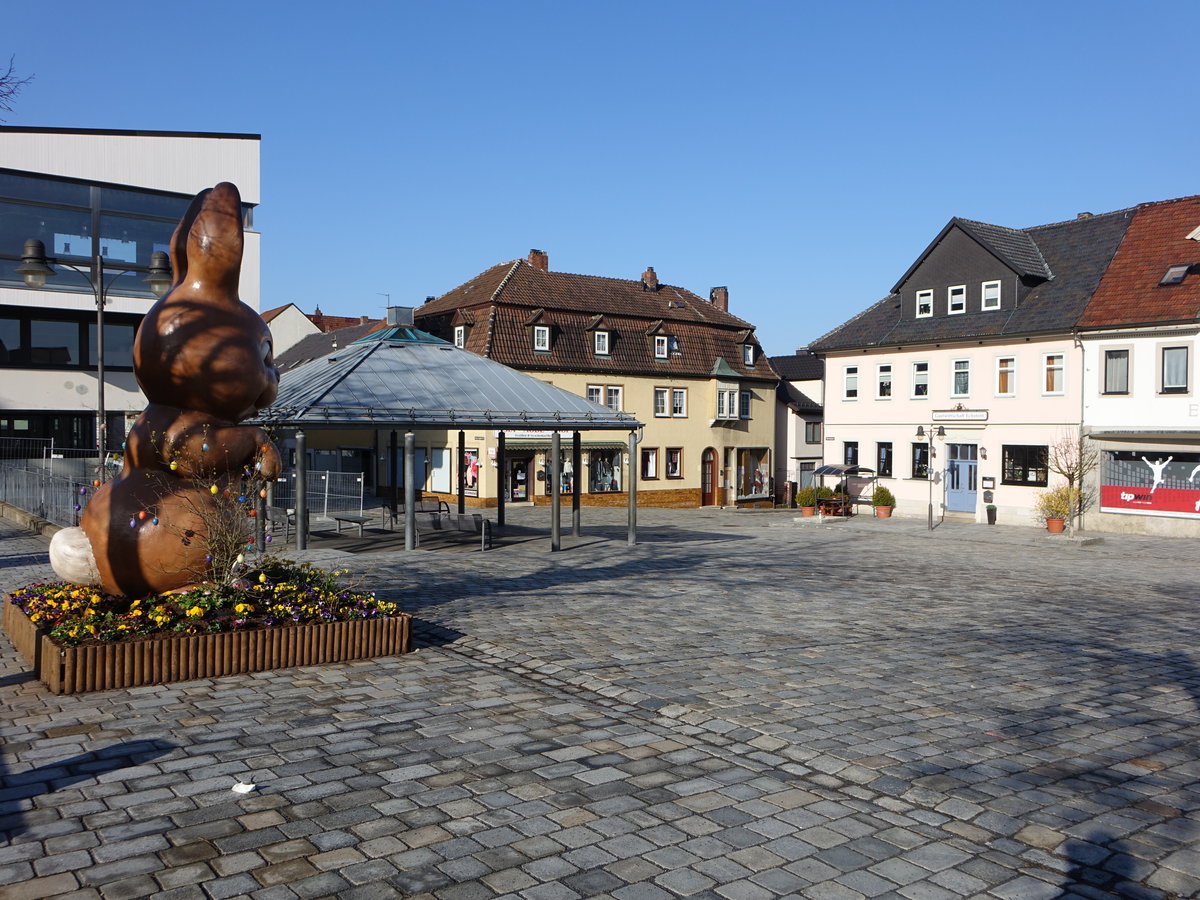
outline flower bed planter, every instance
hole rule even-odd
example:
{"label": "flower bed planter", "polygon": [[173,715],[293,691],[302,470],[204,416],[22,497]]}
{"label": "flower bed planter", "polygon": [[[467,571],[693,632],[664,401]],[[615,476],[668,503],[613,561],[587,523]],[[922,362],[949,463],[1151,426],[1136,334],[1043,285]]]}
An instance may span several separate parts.
{"label": "flower bed planter", "polygon": [[13,644],[34,669],[36,676],[57,695],[182,681],[399,654],[409,651],[411,616],[403,613],[387,617],[283,626],[211,634],[155,636],[147,639],[64,647],[55,643],[12,604],[4,603],[3,626]]}

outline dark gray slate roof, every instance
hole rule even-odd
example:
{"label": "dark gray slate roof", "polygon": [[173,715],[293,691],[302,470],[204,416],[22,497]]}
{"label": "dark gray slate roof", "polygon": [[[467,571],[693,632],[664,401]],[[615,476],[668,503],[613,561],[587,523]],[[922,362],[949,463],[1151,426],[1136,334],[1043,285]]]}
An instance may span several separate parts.
{"label": "dark gray slate roof", "polygon": [[555,386],[442,341],[416,329],[392,327],[379,331],[283,374],[276,402],[257,417],[259,423],[311,427],[341,426],[451,428],[470,426],[531,429],[630,430],[642,424],[629,414],[615,412]]}
{"label": "dark gray slate roof", "polygon": [[786,380],[781,380],[778,384],[776,389],[777,399],[797,413],[818,413],[822,412],[822,406]]}
{"label": "dark gray slate roof", "polygon": [[1070,331],[1080,317],[1113,256],[1132,217],[1133,210],[1124,210],[1021,230],[1031,239],[1052,276],[1035,287],[1014,310],[978,311],[962,315],[901,319],[900,296],[891,294],[810,344],[810,349],[822,352],[866,347],[917,344],[960,339],[985,338]]}
{"label": "dark gray slate roof", "polygon": [[800,349],[795,354],[782,356],[773,356],[769,358],[770,365],[780,377],[789,381],[814,380],[822,380],[824,373],[824,360],[819,356],[810,352],[806,349]]}
{"label": "dark gray slate roof", "polygon": [[283,353],[276,357],[275,362],[281,373],[287,372],[305,363],[326,355],[338,348],[343,347],[381,327],[380,319],[366,322],[327,332],[307,335]]}

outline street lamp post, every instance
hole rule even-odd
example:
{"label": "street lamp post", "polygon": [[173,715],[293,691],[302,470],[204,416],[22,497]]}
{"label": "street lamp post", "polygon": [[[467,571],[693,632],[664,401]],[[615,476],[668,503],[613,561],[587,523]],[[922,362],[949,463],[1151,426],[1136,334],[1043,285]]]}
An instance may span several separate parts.
{"label": "street lamp post", "polygon": [[931,424],[928,428],[928,433],[923,425],[917,425],[916,437],[927,441],[928,455],[926,463],[926,477],[929,484],[928,515],[928,530],[932,531],[934,527],[933,522],[933,475],[932,462],[936,455],[934,445],[934,437],[945,439],[945,426]]}
{"label": "street lamp post", "polygon": [[[105,281],[106,260],[98,253],[94,256],[89,270],[46,255],[43,241],[33,238],[26,240],[22,254],[22,264],[14,270],[22,275],[27,286],[36,289],[43,287],[47,278],[57,274],[50,266],[57,265],[72,269],[83,276],[93,291],[96,307],[97,438],[98,444],[99,480],[106,478],[107,427],[105,404],[104,345],[104,312],[108,291],[114,281],[122,275],[143,270],[136,268],[110,269],[110,277]],[[171,285],[172,277],[169,256],[165,251],[153,251],[146,281],[155,297],[161,297]]]}

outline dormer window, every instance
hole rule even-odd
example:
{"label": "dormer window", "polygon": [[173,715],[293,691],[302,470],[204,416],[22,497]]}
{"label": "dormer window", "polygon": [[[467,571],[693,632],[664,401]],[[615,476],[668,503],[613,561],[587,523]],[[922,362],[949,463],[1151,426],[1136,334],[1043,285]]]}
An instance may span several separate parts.
{"label": "dormer window", "polygon": [[948,288],[948,313],[953,315],[964,313],[966,309],[966,293],[965,285],[952,286]]}
{"label": "dormer window", "polygon": [[533,348],[535,351],[550,352],[550,327],[546,325],[537,325],[533,327]]}
{"label": "dormer window", "polygon": [[654,354],[656,359],[668,359],[669,341],[667,336],[658,335],[654,339]]}
{"label": "dormer window", "polygon": [[594,332],[594,354],[598,356],[609,356],[610,332],[598,330]]}
{"label": "dormer window", "polygon": [[755,348],[753,344],[742,344],[742,353],[744,366],[753,367],[755,360]]}
{"label": "dormer window", "polygon": [[453,342],[455,347],[464,348],[466,339],[466,326],[462,325],[454,326],[454,333]]}
{"label": "dormer window", "polygon": [[924,290],[916,292],[916,317],[928,317],[932,315],[933,303],[933,290]]}
{"label": "dormer window", "polygon": [[1001,281],[988,281],[982,283],[982,295],[981,308],[986,311],[989,310],[997,310],[1001,308]]}

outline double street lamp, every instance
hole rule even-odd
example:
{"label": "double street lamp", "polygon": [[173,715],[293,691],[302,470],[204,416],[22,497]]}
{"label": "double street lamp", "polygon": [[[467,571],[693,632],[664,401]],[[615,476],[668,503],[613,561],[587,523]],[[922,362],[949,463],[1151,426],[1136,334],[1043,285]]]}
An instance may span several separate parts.
{"label": "double street lamp", "polygon": [[944,439],[946,435],[944,426],[931,424],[926,432],[925,426],[917,425],[916,437],[923,440],[927,440],[928,454],[926,462],[926,477],[929,484],[928,517],[928,530],[932,531],[934,527],[933,502],[933,460],[936,455],[933,438]]}
{"label": "double street lamp", "polygon": [[[46,255],[43,241],[31,237],[25,242],[22,254],[22,263],[15,270],[30,288],[38,289],[44,286],[47,278],[57,274],[51,266],[56,265],[71,269],[83,276],[93,291],[96,307],[97,437],[98,444],[99,479],[104,480],[106,476],[107,428],[105,401],[104,349],[104,313],[108,292],[113,282],[124,274],[145,271],[140,268],[116,268],[107,266],[105,259],[98,253],[93,257],[91,268],[84,268]],[[173,279],[168,253],[154,250],[151,257],[148,275],[144,280],[155,297],[161,297],[170,287]],[[110,273],[106,282],[105,276],[106,270]]]}

